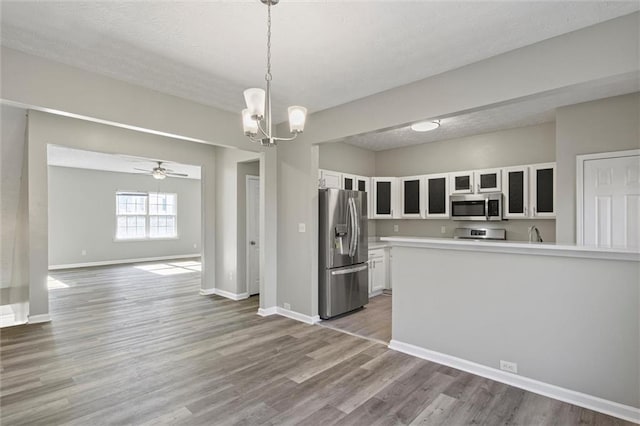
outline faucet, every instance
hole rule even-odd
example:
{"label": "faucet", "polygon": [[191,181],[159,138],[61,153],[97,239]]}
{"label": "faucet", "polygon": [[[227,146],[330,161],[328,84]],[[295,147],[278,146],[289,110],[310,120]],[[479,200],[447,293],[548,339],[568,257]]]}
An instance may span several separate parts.
{"label": "faucet", "polygon": [[539,229],[534,225],[533,225],[528,228],[528,232],[529,242],[534,242],[533,237],[535,232],[535,242],[543,242]]}

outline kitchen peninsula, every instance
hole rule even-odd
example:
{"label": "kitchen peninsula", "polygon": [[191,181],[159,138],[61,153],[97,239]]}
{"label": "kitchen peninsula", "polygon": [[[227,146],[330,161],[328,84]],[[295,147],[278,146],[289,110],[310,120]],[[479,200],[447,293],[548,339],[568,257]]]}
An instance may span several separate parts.
{"label": "kitchen peninsula", "polygon": [[482,242],[432,238],[382,237],[392,248],[392,281],[394,286],[391,348],[428,359],[559,399],[632,419],[638,418],[640,402],[640,252],[634,251],[598,249],[581,246],[503,242]]}

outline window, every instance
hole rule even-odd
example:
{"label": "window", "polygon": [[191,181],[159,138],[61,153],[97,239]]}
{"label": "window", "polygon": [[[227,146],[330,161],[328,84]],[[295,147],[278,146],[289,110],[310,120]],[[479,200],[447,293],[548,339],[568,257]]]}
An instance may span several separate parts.
{"label": "window", "polygon": [[177,237],[177,195],[169,193],[116,192],[116,239],[121,240],[134,239],[173,238]]}

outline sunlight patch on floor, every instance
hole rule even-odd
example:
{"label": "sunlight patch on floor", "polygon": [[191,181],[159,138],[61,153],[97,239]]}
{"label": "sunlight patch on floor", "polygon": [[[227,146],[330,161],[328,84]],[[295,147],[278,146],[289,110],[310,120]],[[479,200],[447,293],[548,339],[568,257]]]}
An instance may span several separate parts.
{"label": "sunlight patch on floor", "polygon": [[63,282],[48,275],[47,280],[47,285],[49,290],[67,288],[70,286]]}
{"label": "sunlight patch on floor", "polygon": [[181,261],[179,262],[157,263],[134,266],[134,268],[153,273],[158,275],[167,276],[198,272],[201,272],[201,262],[197,261]]}

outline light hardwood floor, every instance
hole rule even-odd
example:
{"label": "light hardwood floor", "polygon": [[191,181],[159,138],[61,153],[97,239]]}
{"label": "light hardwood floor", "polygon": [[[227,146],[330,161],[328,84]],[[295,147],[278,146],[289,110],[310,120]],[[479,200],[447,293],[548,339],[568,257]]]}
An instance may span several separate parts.
{"label": "light hardwood floor", "polygon": [[148,270],[125,266],[80,269],[50,273],[63,288],[50,291],[52,323],[14,327],[1,330],[1,425],[114,424],[158,425],[287,424],[321,425],[340,424],[429,424],[458,425],[469,424],[562,425],[585,424],[626,424],[622,421],[387,349],[384,345],[322,327],[306,325],[277,315],[265,318],[257,316],[258,298],[235,302],[215,296],[198,296],[199,274],[180,261],[167,266],[140,265]]}

